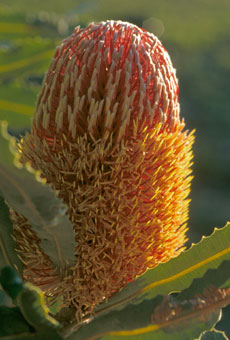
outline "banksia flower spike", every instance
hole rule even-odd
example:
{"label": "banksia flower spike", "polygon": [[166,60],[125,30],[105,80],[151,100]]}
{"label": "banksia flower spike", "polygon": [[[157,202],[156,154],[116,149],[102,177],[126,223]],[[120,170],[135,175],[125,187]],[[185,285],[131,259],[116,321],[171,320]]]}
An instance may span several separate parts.
{"label": "banksia flower spike", "polygon": [[20,142],[21,161],[31,163],[57,192],[59,197],[68,205],[68,215],[73,224],[76,242],[75,253],[76,263],[68,268],[68,274],[58,272],[53,263],[40,247],[39,239],[23,216],[11,210],[11,215],[14,225],[14,236],[25,267],[24,277],[42,288],[48,296],[62,297],[65,304],[76,308],[78,318],[92,311],[95,306],[106,299],[147,270],[180,254],[186,241],[185,234],[187,227],[191,169],[193,134],[183,130],[184,124],[179,115],[178,92],[177,79],[168,54],[160,42],[155,36],[136,26],[125,22],[115,21],[108,21],[90,25],[83,29],[76,28],[73,34],[65,40],[57,49],[45,78],[36,108],[31,132]]}

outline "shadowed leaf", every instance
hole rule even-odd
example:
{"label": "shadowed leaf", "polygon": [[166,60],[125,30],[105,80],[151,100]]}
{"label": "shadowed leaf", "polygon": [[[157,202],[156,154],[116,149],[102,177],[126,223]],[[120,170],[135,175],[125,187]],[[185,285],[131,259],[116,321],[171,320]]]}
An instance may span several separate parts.
{"label": "shadowed leaf", "polygon": [[87,325],[83,325],[80,329],[69,338],[69,340],[94,340],[98,339],[105,340],[120,340],[124,339],[141,340],[175,340],[196,339],[204,331],[213,327],[220,316],[220,308],[210,308],[206,306],[200,309],[199,301],[184,305],[181,303],[176,303],[165,295],[166,301],[162,301],[160,295],[157,298],[145,301],[139,304],[126,306],[122,311],[114,311],[95,319]]}
{"label": "shadowed leaf", "polygon": [[0,306],[10,306],[11,304],[11,300],[9,296],[2,290],[0,288]]}
{"label": "shadowed leaf", "polygon": [[[226,305],[230,302],[230,289],[225,287],[230,287],[229,277],[230,269],[230,261],[225,261],[216,269],[209,269],[202,278],[195,279],[189,287],[180,293],[176,293],[169,295],[165,295],[163,299],[159,296],[152,300],[146,300],[139,304],[134,305],[130,304],[120,311],[111,312],[103,315],[102,311],[95,314],[96,318],[88,325],[83,327],[76,332],[76,337],[81,335],[80,339],[88,339],[92,340],[97,338],[98,334],[107,334],[101,339],[120,339],[129,337],[133,339],[194,339],[194,337],[198,337],[200,333],[215,326],[219,319],[221,310]],[[95,330],[100,333],[94,333]],[[217,288],[222,286],[225,288]],[[74,340],[73,336],[70,340]],[[218,285],[215,288],[214,284]],[[226,318],[227,323],[229,318]],[[223,322],[221,321],[217,326]],[[223,327],[219,329],[223,330]]]}
{"label": "shadowed leaf", "polygon": [[46,339],[53,340],[58,340],[63,339],[58,335],[57,330],[61,328],[61,324],[51,316],[50,311],[46,305],[43,293],[40,289],[28,283],[24,283],[16,271],[10,267],[6,267],[1,270],[0,281],[1,285],[14,301],[15,305],[10,304],[4,292],[0,290],[0,337],[9,340],[19,339],[24,340],[42,340]]}
{"label": "shadowed leaf", "polygon": [[46,254],[48,255],[60,272],[65,269],[66,262],[74,264],[74,233],[72,225],[67,216],[65,215],[67,208],[57,196],[54,190],[39,181],[39,173],[32,170],[28,165],[27,169],[15,167],[15,164],[20,165],[16,157],[18,155],[15,150],[16,140],[8,135],[6,129],[6,123],[1,123],[2,132],[5,137],[0,136],[0,152],[1,156],[0,163],[0,192],[4,197],[8,204],[17,212],[23,215],[29,222],[41,241],[41,246]]}
{"label": "shadowed leaf", "polygon": [[[9,336],[7,336],[6,340],[62,340],[62,339],[57,333],[52,331],[51,333],[49,330],[49,332],[29,333],[28,332],[15,335]],[[4,338],[2,339],[4,340]]]}
{"label": "shadowed leaf", "polygon": [[181,301],[192,298],[193,296],[197,294],[201,294],[204,290],[205,289],[211,286],[220,287],[225,287],[229,288],[230,286],[230,261],[223,261],[217,269],[209,269],[202,278],[199,278],[195,279],[189,287],[181,292],[178,296],[177,299]]}
{"label": "shadowed leaf", "polygon": [[215,327],[216,329],[225,333],[226,335],[226,336],[230,337],[230,321],[229,323],[230,317],[230,305],[229,305],[222,309],[222,317],[220,321],[219,321]]}
{"label": "shadowed leaf", "polygon": [[1,319],[0,328],[0,337],[5,336],[14,335],[27,332],[31,332],[31,328],[22,315],[19,308],[18,307],[14,307],[0,306],[0,321]]}
{"label": "shadowed leaf", "polygon": [[14,241],[11,236],[12,234],[13,228],[12,223],[9,217],[9,209],[5,202],[4,203],[4,199],[0,196],[0,268],[4,266],[9,265],[15,268],[21,273],[22,271],[22,264],[17,255],[15,250],[16,246],[15,242]]}
{"label": "shadowed leaf", "polygon": [[22,289],[23,285],[23,281],[16,271],[12,268],[8,266],[5,266],[0,272],[0,282],[2,287],[12,299],[15,299],[18,295],[19,293]]}

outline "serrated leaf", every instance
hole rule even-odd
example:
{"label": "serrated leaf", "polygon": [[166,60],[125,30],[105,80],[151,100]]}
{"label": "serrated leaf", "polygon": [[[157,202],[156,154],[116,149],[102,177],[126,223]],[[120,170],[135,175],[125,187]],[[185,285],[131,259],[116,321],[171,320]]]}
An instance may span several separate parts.
{"label": "serrated leaf", "polygon": [[[152,307],[155,305],[150,303],[157,300],[147,300],[139,304],[133,305],[131,304],[119,312],[111,312],[105,316],[103,320],[101,318],[101,325],[107,325],[105,320],[108,321],[108,329],[107,333],[93,333],[97,326],[92,324],[89,329],[92,333],[89,338],[90,340],[95,338],[100,334],[102,340],[116,340],[129,338],[134,340],[164,340],[181,340],[197,338],[201,332],[214,327],[220,318],[221,314],[221,308],[230,302],[230,292],[213,287],[213,283],[218,283],[225,286],[230,274],[230,261],[225,261],[216,269],[208,270],[204,277],[194,280],[190,287],[175,296],[165,296],[166,299],[161,302],[154,307],[152,312],[149,316],[145,314],[149,310],[148,303]],[[144,316],[147,321],[147,326],[138,328],[138,325]],[[78,340],[79,334],[86,332],[90,324],[81,330],[76,333]],[[216,338],[225,339],[222,334],[213,334],[211,336],[219,336]],[[226,270],[225,276],[220,274]],[[110,314],[110,321],[106,317]],[[120,330],[118,331],[118,324],[120,324]],[[118,315],[121,315],[121,319],[118,319]],[[152,325],[148,323],[151,319]],[[218,275],[220,278],[215,280],[214,277],[218,278]],[[136,310],[136,314],[131,314]],[[96,318],[92,323],[97,321]],[[229,323],[229,319],[225,320]]]}
{"label": "serrated leaf", "polygon": [[[136,305],[130,305],[119,311],[113,311],[107,314],[97,318],[85,325],[72,335],[68,340],[92,340],[96,339],[107,340],[120,340],[124,339],[141,340],[175,340],[196,339],[204,331],[213,327],[219,318],[220,314],[220,309],[212,309],[206,310],[198,309],[194,310],[192,304],[190,309],[179,309],[176,311],[174,316],[166,318],[162,320],[160,310],[158,311],[160,299],[159,295],[157,298],[145,301]],[[156,322],[155,315],[159,315],[159,322]],[[166,306],[166,315],[168,311],[168,306]]]}
{"label": "serrated leaf", "polygon": [[108,311],[112,309],[122,309],[129,302],[137,303],[145,299],[150,299],[160,294],[164,295],[174,291],[180,291],[190,286],[190,285],[195,278],[201,277],[211,268],[216,268],[225,260],[230,260],[230,246],[229,242],[230,236],[230,225],[228,222],[225,227],[218,229],[216,228],[211,236],[203,238],[199,243],[194,245],[188,250],[184,252],[177,257],[172,259],[166,263],[158,265],[158,267],[148,271],[133,282],[127,285],[126,287],[109,299],[108,303],[104,303],[97,308],[98,311]]}
{"label": "serrated leaf", "polygon": [[35,173],[32,169],[19,168],[14,165],[17,164],[15,146],[16,140],[8,135],[6,131],[6,124],[2,122],[1,125],[3,134],[6,138],[0,137],[0,152],[1,156],[0,163],[0,191],[9,205],[16,211],[24,216],[29,222],[41,241],[41,246],[44,251],[51,259],[60,272],[65,269],[67,263],[74,264],[75,237],[72,225],[66,214],[67,207],[57,196],[54,190],[43,183],[39,182],[38,172]]}
{"label": "serrated leaf", "polygon": [[15,249],[16,247],[15,241],[13,240],[11,236],[13,231],[13,228],[12,223],[9,217],[9,209],[5,202],[4,203],[4,199],[0,196],[0,268],[6,265],[9,265],[15,268],[21,273],[22,271],[22,264],[16,253]]}
{"label": "serrated leaf", "polygon": [[207,270],[207,271],[202,278],[198,278],[194,279],[191,285],[180,293],[177,298],[181,301],[192,298],[193,296],[197,294],[201,294],[205,289],[211,286],[220,288],[223,287],[230,287],[230,261],[223,261],[219,266],[219,267],[215,269],[211,269]]}

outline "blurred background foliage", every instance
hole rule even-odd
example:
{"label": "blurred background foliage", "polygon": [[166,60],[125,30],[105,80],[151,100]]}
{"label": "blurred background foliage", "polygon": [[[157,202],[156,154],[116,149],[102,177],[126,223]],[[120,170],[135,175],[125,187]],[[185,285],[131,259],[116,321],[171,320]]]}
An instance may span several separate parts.
{"label": "blurred background foliage", "polygon": [[158,36],[170,54],[179,79],[180,91],[181,115],[185,118],[187,129],[196,129],[196,141],[194,149],[195,156],[194,163],[194,178],[191,196],[192,200],[189,224],[190,231],[188,235],[191,242],[197,242],[202,234],[209,235],[215,226],[224,226],[230,215],[230,140],[229,136],[230,126],[229,101],[230,80],[230,31],[229,27],[230,9],[230,0],[91,0],[0,0],[0,119],[5,119],[9,121],[10,132],[17,134],[23,132],[25,128],[29,128],[37,94],[39,93],[43,77],[56,46],[63,38],[71,33],[75,25],[87,26],[89,22],[111,19],[128,21],[143,27]]}

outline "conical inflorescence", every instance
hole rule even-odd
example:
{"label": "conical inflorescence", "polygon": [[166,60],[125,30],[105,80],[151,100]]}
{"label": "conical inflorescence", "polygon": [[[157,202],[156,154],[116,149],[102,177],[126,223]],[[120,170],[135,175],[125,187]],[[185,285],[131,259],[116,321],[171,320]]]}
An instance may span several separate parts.
{"label": "conical inflorescence", "polygon": [[56,51],[44,80],[41,92],[37,102],[31,133],[27,134],[20,143],[21,161],[31,163],[57,192],[59,197],[68,205],[68,215],[73,225],[75,236],[75,264],[68,267],[68,274],[58,272],[51,260],[43,251],[38,237],[23,216],[12,210],[11,215],[14,225],[14,237],[24,265],[24,277],[44,290],[47,296],[62,298],[65,305],[75,307],[79,320],[84,314],[92,312],[93,308],[150,268],[180,254],[186,241],[185,233],[187,226],[191,172],[193,134],[183,130],[184,124],[179,115],[178,92],[177,79],[168,54],[158,39],[153,35],[134,25],[119,21],[108,21],[90,25],[83,29],[76,28],[72,36],[68,37]]}

